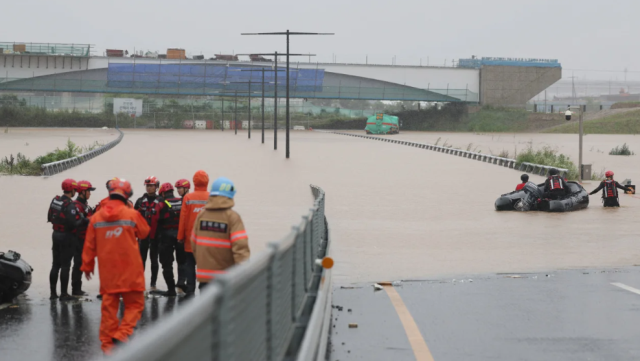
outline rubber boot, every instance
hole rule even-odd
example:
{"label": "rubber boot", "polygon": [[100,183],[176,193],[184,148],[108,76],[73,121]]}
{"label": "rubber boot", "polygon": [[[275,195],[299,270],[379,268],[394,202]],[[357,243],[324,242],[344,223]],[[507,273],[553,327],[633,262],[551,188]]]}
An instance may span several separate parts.
{"label": "rubber boot", "polygon": [[50,289],[50,300],[54,300],[58,299],[58,296],[57,291],[55,285]]}

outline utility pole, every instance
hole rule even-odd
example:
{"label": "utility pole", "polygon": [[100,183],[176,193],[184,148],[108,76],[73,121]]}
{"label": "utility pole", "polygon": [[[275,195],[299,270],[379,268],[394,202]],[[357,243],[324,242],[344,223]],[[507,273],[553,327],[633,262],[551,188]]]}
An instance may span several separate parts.
{"label": "utility pole", "polygon": [[[290,63],[289,39],[290,35],[335,35],[332,33],[319,33],[297,32],[290,32],[287,28],[286,32],[257,33],[246,33],[241,35],[286,35],[286,158],[290,157],[290,112],[290,81],[289,77]],[[277,90],[277,83],[276,88]]]}

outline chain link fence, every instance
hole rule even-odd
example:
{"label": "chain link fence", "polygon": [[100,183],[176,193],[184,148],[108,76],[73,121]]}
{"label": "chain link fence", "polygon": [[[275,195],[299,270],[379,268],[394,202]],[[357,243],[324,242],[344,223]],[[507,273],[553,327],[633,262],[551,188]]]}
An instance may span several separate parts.
{"label": "chain link fence", "polygon": [[[171,316],[143,332],[113,356],[114,361],[135,361],[143,359],[163,361],[210,360],[237,361],[313,360],[325,354],[319,350],[320,345],[326,345],[328,330],[327,322],[319,322],[318,313],[325,315],[330,297],[326,296],[330,288],[330,270],[324,270],[317,261],[326,255],[329,243],[328,230],[325,215],[325,193],[321,188],[312,185],[311,189],[315,199],[313,206],[294,229],[280,241],[269,244],[268,248],[245,263],[234,267],[211,283],[201,294]],[[320,334],[306,330],[311,318],[313,328],[327,331]],[[309,340],[308,336],[313,336],[316,340]]]}

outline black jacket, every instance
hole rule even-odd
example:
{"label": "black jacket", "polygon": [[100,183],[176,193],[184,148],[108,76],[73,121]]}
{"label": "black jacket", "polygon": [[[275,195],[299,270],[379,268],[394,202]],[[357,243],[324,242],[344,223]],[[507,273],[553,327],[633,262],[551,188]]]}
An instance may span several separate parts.
{"label": "black jacket", "polygon": [[[589,195],[592,195],[596,193],[601,190],[603,190],[603,193],[602,197],[605,198],[606,198],[606,194],[604,194],[605,181],[602,181],[598,187],[596,189],[589,193]],[[626,191],[630,191],[633,189],[620,184],[616,181],[614,181],[616,188],[625,190]]]}
{"label": "black jacket", "polygon": [[[571,193],[570,187],[569,186],[567,182],[562,177],[558,176],[559,179],[562,184],[563,190],[564,188],[564,193],[567,194]],[[548,177],[544,184],[544,191],[548,193],[548,192],[552,192],[551,187],[551,177]],[[559,192],[559,190],[554,190],[554,192],[557,191]]]}

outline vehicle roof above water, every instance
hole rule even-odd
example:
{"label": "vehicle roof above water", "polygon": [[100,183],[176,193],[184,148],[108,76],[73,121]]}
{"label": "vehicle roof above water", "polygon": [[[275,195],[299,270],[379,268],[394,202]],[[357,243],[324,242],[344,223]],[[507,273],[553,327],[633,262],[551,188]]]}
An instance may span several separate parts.
{"label": "vehicle roof above water", "polygon": [[[389,123],[398,124],[399,118],[396,116],[389,115],[385,114],[383,114],[382,119],[383,123]],[[368,117],[367,121],[368,123],[377,121],[378,119],[378,114],[371,115],[373,116]]]}

